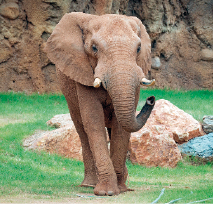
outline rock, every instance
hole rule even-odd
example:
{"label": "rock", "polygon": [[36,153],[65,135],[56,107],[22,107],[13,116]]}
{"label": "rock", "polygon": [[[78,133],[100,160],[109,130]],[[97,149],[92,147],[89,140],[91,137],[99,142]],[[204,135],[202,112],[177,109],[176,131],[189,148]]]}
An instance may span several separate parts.
{"label": "rock", "polygon": [[161,66],[160,58],[159,57],[155,57],[151,59],[152,63],[151,66],[153,69],[157,69],[158,70]]}
{"label": "rock", "polygon": [[130,144],[130,159],[132,163],[138,163],[138,164],[150,167],[157,166],[166,167],[170,167],[174,168],[177,164],[182,158],[179,150],[176,143],[175,142],[168,134],[156,135],[146,129],[142,129],[135,133],[131,133]]}
{"label": "rock", "polygon": [[59,128],[67,126],[71,126],[69,125],[73,126],[74,125],[72,120],[70,116],[70,114],[59,114],[61,115],[57,115],[53,117],[53,118],[48,121],[47,120],[47,125],[51,126],[52,127]]}
{"label": "rock", "polygon": [[201,52],[201,59],[207,61],[213,61],[213,50],[207,49],[203,49]]}
{"label": "rock", "polygon": [[157,100],[154,108],[150,116],[145,125],[142,129],[146,129],[151,132],[156,135],[162,135],[166,134],[170,137],[174,139],[176,143],[181,143],[186,142],[192,138],[204,135],[204,133],[202,130],[201,124],[190,115],[177,107],[167,100],[161,99]]}
{"label": "rock", "polygon": [[[61,121],[60,124],[64,124],[58,129],[50,131],[47,131],[36,133],[24,141],[23,146],[29,149],[45,150],[46,151],[50,153],[56,153],[63,156],[83,161],[82,153],[82,149],[80,139],[72,122],[70,124],[70,118],[66,121],[64,122],[68,125],[66,125]],[[67,117],[63,115],[59,118],[69,118]],[[57,122],[56,122],[58,126],[59,123]],[[55,116],[54,120],[57,118]]]}
{"label": "rock", "polygon": [[10,45],[8,41],[7,40],[3,40],[1,41],[0,42],[0,63],[3,62],[7,61],[11,56],[12,54],[12,50]]}
{"label": "rock", "polygon": [[19,15],[19,8],[18,4],[11,2],[7,3],[5,3],[0,6],[0,15],[1,15],[6,18],[13,20],[17,18]]}
{"label": "rock", "polygon": [[204,116],[203,119],[203,125],[202,125],[204,132],[208,134],[209,133],[213,133],[213,116]]}
{"label": "rock", "polygon": [[210,134],[199,137],[194,138],[189,141],[188,142],[178,146],[182,154],[192,156],[196,156],[202,159],[204,159],[208,161],[213,161],[213,133],[210,133]]}

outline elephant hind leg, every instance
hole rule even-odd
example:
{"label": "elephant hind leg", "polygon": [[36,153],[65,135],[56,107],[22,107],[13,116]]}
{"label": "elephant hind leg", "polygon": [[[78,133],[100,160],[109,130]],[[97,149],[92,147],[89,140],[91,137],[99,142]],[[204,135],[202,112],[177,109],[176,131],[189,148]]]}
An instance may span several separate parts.
{"label": "elephant hind leg", "polygon": [[[79,122],[80,117],[80,113],[75,116],[71,113],[75,127],[79,135],[81,142],[82,147],[82,151],[84,166],[84,179],[81,184],[81,186],[86,187],[95,187],[98,182],[98,179],[96,173],[96,169],[92,153],[90,147],[88,139],[88,137],[85,131],[81,119]],[[70,107],[69,109],[71,109]]]}
{"label": "elephant hind leg", "polygon": [[[85,138],[83,142],[82,143],[82,138],[81,140],[82,146],[82,150],[84,165],[84,179],[81,184],[81,186],[86,187],[95,187],[98,182],[98,179],[96,173],[96,168],[94,162],[93,155],[92,157],[92,152],[91,152],[88,140],[88,138],[85,142]],[[81,138],[83,137],[83,134],[81,134]]]}

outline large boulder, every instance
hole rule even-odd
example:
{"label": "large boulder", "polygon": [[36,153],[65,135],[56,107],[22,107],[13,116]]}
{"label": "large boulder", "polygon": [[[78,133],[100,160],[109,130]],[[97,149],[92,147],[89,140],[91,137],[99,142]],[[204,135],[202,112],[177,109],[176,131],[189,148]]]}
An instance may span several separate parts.
{"label": "large boulder", "polygon": [[209,133],[208,135],[200,136],[202,137],[197,137],[192,139],[188,142],[178,146],[182,154],[192,156],[199,157],[199,158],[204,160],[205,161],[213,161],[213,133]]}
{"label": "large boulder", "polygon": [[160,135],[158,136],[167,135],[172,138],[173,138],[176,143],[182,143],[186,142],[191,139],[198,136],[204,135],[204,133],[202,129],[202,125],[189,114],[180,109],[167,100],[162,99],[158,100],[157,100],[154,108],[150,116],[142,130],[146,132],[150,132],[154,135]]}
{"label": "large boulder", "polygon": [[152,131],[142,129],[135,133],[132,133],[130,140],[130,158],[131,162],[150,167],[156,166],[167,167],[175,167],[177,164],[182,158],[182,157],[176,143],[175,142],[172,137],[165,133],[161,135],[156,134],[152,134]]}
{"label": "large boulder", "polygon": [[63,115],[58,115],[54,116],[51,120],[47,121],[47,124],[53,127],[59,128],[51,131],[45,131],[36,133],[28,138],[24,140],[23,146],[28,148],[29,149],[33,149],[42,150],[46,151],[50,153],[56,153],[63,156],[83,161],[81,144],[79,136],[70,117],[70,114],[61,114]]}

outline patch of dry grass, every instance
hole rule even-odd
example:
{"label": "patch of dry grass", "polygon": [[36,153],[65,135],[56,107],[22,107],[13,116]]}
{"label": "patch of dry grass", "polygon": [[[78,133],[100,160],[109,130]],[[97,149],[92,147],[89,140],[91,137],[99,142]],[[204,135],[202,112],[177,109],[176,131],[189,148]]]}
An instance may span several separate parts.
{"label": "patch of dry grass", "polygon": [[21,123],[25,123],[31,121],[31,122],[35,121],[35,115],[33,114],[28,114],[24,113],[26,114],[10,114],[6,116],[0,115],[0,127],[6,126],[6,125],[10,124]]}

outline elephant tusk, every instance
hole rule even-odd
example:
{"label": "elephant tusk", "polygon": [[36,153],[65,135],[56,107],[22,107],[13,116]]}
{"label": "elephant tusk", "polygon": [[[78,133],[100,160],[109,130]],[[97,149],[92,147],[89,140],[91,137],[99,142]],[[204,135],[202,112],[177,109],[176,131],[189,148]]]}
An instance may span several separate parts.
{"label": "elephant tusk", "polygon": [[93,86],[96,88],[100,87],[101,83],[101,80],[98,78],[97,77],[94,81]]}
{"label": "elephant tusk", "polygon": [[141,83],[141,85],[146,86],[151,86],[155,85],[155,79],[151,80],[145,79],[147,78],[142,78]]}

